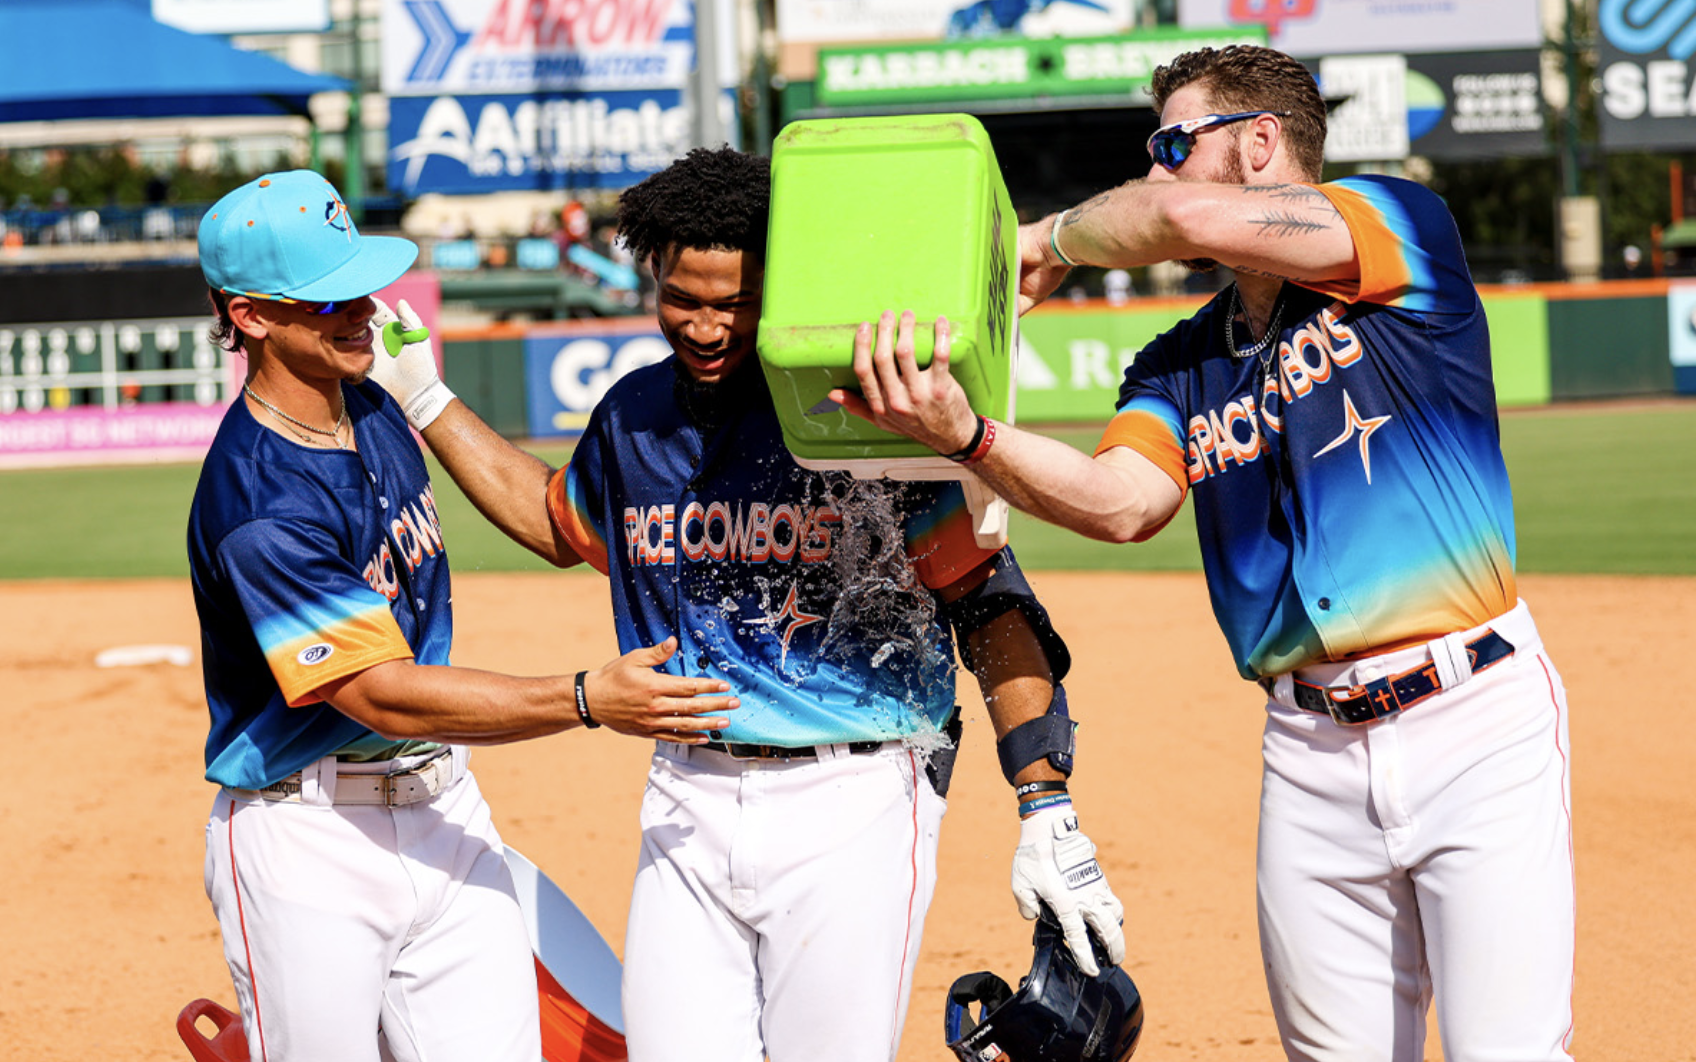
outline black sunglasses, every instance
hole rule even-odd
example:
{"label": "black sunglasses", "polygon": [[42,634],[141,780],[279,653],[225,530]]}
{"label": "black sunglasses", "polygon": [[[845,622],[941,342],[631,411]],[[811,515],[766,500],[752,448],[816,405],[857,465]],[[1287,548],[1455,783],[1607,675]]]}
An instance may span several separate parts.
{"label": "black sunglasses", "polygon": [[1197,134],[1206,130],[1265,115],[1288,117],[1292,112],[1258,110],[1224,115],[1211,114],[1185,120],[1161,127],[1150,137],[1147,147],[1151,156],[1156,163],[1170,171],[1175,171],[1185,163],[1194,150]]}

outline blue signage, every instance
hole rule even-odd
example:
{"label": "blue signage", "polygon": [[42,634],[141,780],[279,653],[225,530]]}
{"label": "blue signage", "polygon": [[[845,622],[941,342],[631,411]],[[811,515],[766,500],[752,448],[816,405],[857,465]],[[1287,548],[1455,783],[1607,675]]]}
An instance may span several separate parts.
{"label": "blue signage", "polygon": [[622,189],[665,167],[689,148],[690,114],[679,89],[641,89],[637,90],[390,98],[388,186],[410,197],[428,192],[463,194],[511,190]]}
{"label": "blue signage", "polygon": [[1674,370],[1675,389],[1682,394],[1696,393],[1696,283],[1685,281],[1673,281],[1668,288],[1667,302],[1670,360]]}
{"label": "blue signage", "polygon": [[530,334],[524,344],[529,433],[535,438],[579,434],[586,425],[591,411],[614,382],[627,372],[665,359],[672,351],[657,328],[650,331],[575,332],[560,335]]}

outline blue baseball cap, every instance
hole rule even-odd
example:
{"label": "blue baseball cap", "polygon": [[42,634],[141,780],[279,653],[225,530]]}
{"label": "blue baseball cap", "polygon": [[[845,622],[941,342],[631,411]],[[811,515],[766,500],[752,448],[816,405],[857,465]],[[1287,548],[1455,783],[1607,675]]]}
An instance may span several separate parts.
{"label": "blue baseball cap", "polygon": [[378,291],[401,277],[417,258],[418,246],[405,238],[360,235],[338,191],[320,174],[306,169],[264,175],[230,192],[213,205],[198,226],[199,259],[208,285],[223,292],[320,302],[353,300]]}

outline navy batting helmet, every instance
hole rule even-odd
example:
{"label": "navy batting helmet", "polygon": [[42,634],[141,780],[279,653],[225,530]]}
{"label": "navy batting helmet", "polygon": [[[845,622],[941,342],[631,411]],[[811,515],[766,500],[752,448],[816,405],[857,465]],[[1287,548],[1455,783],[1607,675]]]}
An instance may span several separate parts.
{"label": "navy batting helmet", "polygon": [[[1108,960],[1102,947],[1090,938],[1101,973],[1092,979],[1080,970],[1053,915],[1044,906],[1034,933],[1035,955],[1032,967],[1015,994],[1001,978],[985,971],[957,978],[950,990],[945,1015],[945,1034],[949,1047],[962,1062],[1123,1062],[1134,1054],[1144,1024],[1141,996],[1129,975]],[[979,1002],[979,1017],[974,1024],[969,1007]]]}

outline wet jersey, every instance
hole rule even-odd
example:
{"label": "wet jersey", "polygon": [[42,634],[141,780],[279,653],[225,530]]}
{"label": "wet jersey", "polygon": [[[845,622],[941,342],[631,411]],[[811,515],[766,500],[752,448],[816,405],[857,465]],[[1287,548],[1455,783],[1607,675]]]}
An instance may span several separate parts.
{"label": "wet jersey", "polygon": [[617,631],[624,652],[677,635],[681,649],[666,665],[667,672],[725,679],[742,702],[719,737],[726,741],[796,746],[899,737],[938,728],[953,708],[953,645],[929,589],[950,585],[995,553],[977,546],[958,483],[855,482],[844,474],[811,472],[798,466],[788,453],[763,375],[753,364],[717,389],[735,400],[705,427],[683,410],[674,358],[622,377],[596,407],[569,464],[550,483],[548,504],[555,525],[582,558],[609,577]]}
{"label": "wet jersey", "polygon": [[357,440],[357,452],[303,447],[260,424],[241,400],[226,414],[203,465],[189,519],[188,548],[194,595],[202,633],[202,656],[211,724],[206,750],[207,780],[237,788],[261,788],[331,753],[357,754],[393,744],[314,696],[317,687],[386,661],[414,658],[421,664],[448,664],[452,629],[448,566],[426,465],[398,407],[374,384],[344,385],[347,412]]}
{"label": "wet jersey", "polygon": [[1370,175],[1318,186],[1350,228],[1360,263],[1359,283],[1284,285],[1278,339],[1262,356],[1240,356],[1227,348],[1230,290],[1142,350],[1126,373],[1116,414],[1097,451],[1124,444],[1150,458],[1191,493],[1214,611],[1242,675],[1255,678],[1478,626],[1515,605],[1515,538],[1509,483],[1500,449],[1487,324],[1452,217],[1436,194],[1405,180]]}

